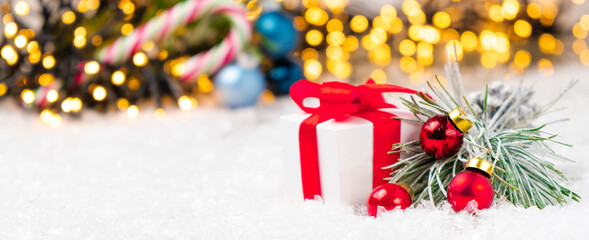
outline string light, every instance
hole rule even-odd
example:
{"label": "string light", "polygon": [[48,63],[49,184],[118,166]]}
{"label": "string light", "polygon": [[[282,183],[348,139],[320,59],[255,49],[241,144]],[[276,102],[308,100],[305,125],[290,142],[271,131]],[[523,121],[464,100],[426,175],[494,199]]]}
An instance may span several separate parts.
{"label": "string light", "polygon": [[38,79],[39,85],[43,86],[47,86],[51,85],[54,81],[54,76],[52,74],[48,73],[44,73],[40,75]]}
{"label": "string light", "polygon": [[322,70],[322,67],[318,60],[313,59],[311,59],[304,62],[304,74],[307,79],[312,81],[318,79],[321,74]]}
{"label": "string light", "polygon": [[34,92],[28,89],[26,89],[21,92],[21,97],[22,101],[26,104],[30,104],[34,102],[35,98],[36,98]]}
{"label": "string light", "polygon": [[184,111],[188,111],[192,109],[197,106],[197,102],[196,99],[193,98],[188,96],[183,96],[179,98],[178,103],[179,107]]}
{"label": "string light", "polygon": [[87,63],[86,63],[84,67],[84,72],[85,70],[86,74],[93,75],[99,72],[100,70],[100,64],[96,61],[91,61]]}
{"label": "string light", "polygon": [[523,20],[517,20],[514,24],[514,26],[513,26],[515,34],[523,38],[526,38],[530,36],[532,31],[532,27],[527,21]]}
{"label": "string light", "polygon": [[48,91],[46,95],[46,99],[49,103],[53,103],[57,101],[59,97],[59,95],[57,91],[53,89],[52,89]]}
{"label": "string light", "polygon": [[23,1],[17,1],[14,6],[14,10],[17,15],[24,16],[28,14],[30,10],[29,4],[27,2]]}
{"label": "string light", "polygon": [[403,39],[399,44],[399,50],[402,55],[406,56],[410,56],[414,54],[416,50],[416,47],[414,42],[410,40],[406,39]]}
{"label": "string light", "polygon": [[133,62],[136,66],[141,67],[146,65],[147,63],[147,56],[142,52],[137,52],[133,57]]}
{"label": "string light", "polygon": [[128,117],[134,119],[132,118],[136,118],[139,114],[139,109],[136,105],[132,105],[127,108],[127,113]]}
{"label": "string light", "polygon": [[102,86],[98,85],[100,86],[96,86],[92,92],[93,98],[97,101],[102,101],[106,98],[107,94],[106,89]]}
{"label": "string light", "polygon": [[203,93],[209,93],[213,91],[214,90],[214,86],[212,82],[207,74],[202,74],[204,75],[199,76],[197,80],[198,89]]}
{"label": "string light", "polygon": [[10,22],[6,24],[4,29],[4,33],[7,38],[11,38],[17,33],[18,29],[17,24],[13,22]]}
{"label": "string light", "polygon": [[433,22],[436,27],[443,29],[449,27],[451,23],[451,18],[449,14],[445,12],[441,11],[442,12],[437,12],[433,17]]}
{"label": "string light", "polygon": [[359,33],[363,32],[367,29],[368,25],[368,21],[365,17],[361,15],[357,15],[352,18],[350,22],[350,26],[351,30],[357,33]]}
{"label": "string light", "polygon": [[67,11],[63,13],[62,17],[62,21],[66,24],[70,24],[74,22],[76,18],[76,16],[74,12],[72,11]]}
{"label": "string light", "polygon": [[50,69],[54,67],[55,65],[55,58],[50,54],[45,54],[42,61],[42,64],[46,69]]}
{"label": "string light", "polygon": [[323,34],[319,31],[314,29],[309,31],[308,31],[306,35],[306,40],[311,46],[315,46],[319,45],[322,42],[323,38]]}
{"label": "string light", "polygon": [[1,83],[0,84],[0,96],[3,96],[5,93],[6,95],[6,93],[8,89],[6,85],[7,84]]}
{"label": "string light", "polygon": [[121,71],[114,71],[111,77],[111,81],[114,85],[118,86],[122,85],[125,81],[125,74]]}

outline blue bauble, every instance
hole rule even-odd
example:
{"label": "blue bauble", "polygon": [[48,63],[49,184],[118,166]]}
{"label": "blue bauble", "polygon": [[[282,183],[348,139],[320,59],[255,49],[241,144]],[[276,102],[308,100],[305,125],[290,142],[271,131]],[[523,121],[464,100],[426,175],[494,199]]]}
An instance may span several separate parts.
{"label": "blue bauble", "polygon": [[244,68],[235,63],[226,66],[219,71],[215,77],[215,87],[218,94],[223,105],[232,108],[237,108],[255,105],[259,96],[265,88],[265,79],[260,69],[256,67],[252,68]]}
{"label": "blue bauble", "polygon": [[285,59],[281,59],[274,62],[272,67],[266,74],[267,78],[269,81],[270,89],[274,93],[278,95],[288,94],[290,88],[292,84],[299,80],[304,79],[302,68],[297,64],[289,60]]}
{"label": "blue bauble", "polygon": [[277,58],[289,56],[296,47],[298,39],[298,33],[294,27],[291,19],[279,12],[268,12],[261,15],[258,19],[255,25],[255,30],[260,34],[261,40],[261,48],[270,55]]}

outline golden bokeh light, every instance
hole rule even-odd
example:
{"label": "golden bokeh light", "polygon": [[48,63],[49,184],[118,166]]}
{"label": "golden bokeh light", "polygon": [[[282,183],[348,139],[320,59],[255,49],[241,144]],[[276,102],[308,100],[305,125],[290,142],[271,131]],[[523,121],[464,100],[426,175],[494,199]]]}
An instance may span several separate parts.
{"label": "golden bokeh light", "polygon": [[342,22],[338,19],[332,19],[330,20],[329,20],[326,26],[326,30],[329,32],[340,31],[340,32],[343,31],[343,26]]}
{"label": "golden bokeh light", "polygon": [[73,23],[76,19],[76,16],[74,12],[72,11],[67,11],[62,14],[62,20],[65,24],[69,24]]}
{"label": "golden bokeh light", "polygon": [[304,31],[308,28],[308,24],[304,18],[305,17],[299,16],[297,16],[293,18],[293,24],[296,30],[300,31]]}
{"label": "golden bokeh light", "polygon": [[581,26],[584,30],[589,31],[589,14],[586,14],[582,16],[579,22]]}
{"label": "golden bokeh light", "polygon": [[441,11],[434,14],[433,19],[433,24],[437,27],[443,29],[449,27],[451,24],[451,19],[450,15],[447,12]]}
{"label": "golden bokeh light", "polygon": [[483,49],[487,51],[491,51],[495,49],[496,43],[496,38],[494,33],[488,30],[483,30],[479,36],[481,45]]}
{"label": "golden bokeh light", "polygon": [[92,92],[93,98],[97,101],[101,101],[105,99],[107,95],[106,89],[102,86],[99,85],[95,87],[94,88]]}
{"label": "golden bokeh light", "polygon": [[528,51],[524,50],[520,50],[515,53],[513,61],[516,66],[523,69],[524,68],[526,68],[531,62],[531,55]]}
{"label": "golden bokeh light", "polygon": [[127,113],[128,117],[133,119],[138,117],[139,113],[140,113],[139,108],[135,105],[130,105],[127,109]]}
{"label": "golden bokeh light", "polygon": [[28,40],[27,39],[24,35],[18,35],[14,40],[15,46],[18,48],[24,48],[27,44]]}
{"label": "golden bokeh light", "polygon": [[584,29],[580,23],[575,23],[572,29],[572,32],[575,37],[579,39],[584,39],[586,38],[588,34],[587,30]]}
{"label": "golden bokeh light", "polygon": [[148,59],[145,53],[141,52],[137,52],[133,57],[133,62],[136,66],[141,67],[145,66],[147,64],[148,60]]}
{"label": "golden bokeh light", "polygon": [[476,34],[470,31],[467,31],[463,32],[460,38],[460,40],[463,46],[465,51],[473,51],[477,49],[477,44],[478,40]]}
{"label": "golden bokeh light", "polygon": [[[307,61],[308,60],[313,59],[317,60],[319,56],[318,57],[318,52],[313,48],[305,48],[301,53],[301,58],[303,61]],[[345,48],[345,43],[344,46]]]}
{"label": "golden bokeh light", "polygon": [[589,51],[588,49],[584,49],[584,51],[583,49],[579,55],[580,60],[582,64],[589,66]]}
{"label": "golden bokeh light", "polygon": [[5,93],[6,95],[6,93],[8,89],[6,85],[7,84],[1,83],[0,84],[0,96],[3,96]]}
{"label": "golden bokeh light", "polygon": [[376,84],[385,84],[387,80],[387,75],[385,71],[381,69],[375,69],[371,72],[370,77],[370,78],[374,80]]}
{"label": "golden bokeh light", "polygon": [[29,89],[26,89],[21,92],[21,97],[22,101],[26,104],[30,104],[34,102],[36,98],[36,97],[33,91]]}
{"label": "golden bokeh light", "polygon": [[131,33],[134,29],[133,25],[130,23],[126,23],[121,26],[121,34],[123,35],[127,35]]}
{"label": "golden bokeh light", "polygon": [[312,81],[318,79],[322,72],[322,66],[320,62],[314,59],[311,59],[304,62],[304,74],[307,79]]}
{"label": "golden bokeh light", "polygon": [[515,22],[513,27],[516,34],[517,35],[523,38],[526,38],[530,36],[532,32],[532,28],[531,24],[524,20],[522,20],[520,19]]}
{"label": "golden bokeh light", "polygon": [[29,4],[25,1],[24,1],[20,0],[22,1],[17,1],[14,6],[14,11],[17,15],[24,16],[28,14],[30,10],[30,8]]}
{"label": "golden bokeh light", "polygon": [[309,31],[308,31],[306,35],[306,41],[312,46],[318,46],[323,40],[323,34],[318,30],[314,29]]}
{"label": "golden bokeh light", "polygon": [[416,46],[414,42],[408,39],[403,39],[399,44],[399,51],[402,55],[406,56],[410,56],[416,53]]}
{"label": "golden bokeh light", "polygon": [[511,20],[515,18],[516,17],[519,10],[519,2],[516,0],[504,0],[502,4],[502,13],[505,18],[509,20]]}
{"label": "golden bokeh light", "polygon": [[312,7],[308,9],[307,9],[305,13],[305,18],[309,23],[317,26],[321,26],[325,24],[328,20],[328,15],[325,11],[318,7]]}
{"label": "golden bokeh light", "polygon": [[400,68],[403,71],[408,73],[411,72],[415,71],[415,70],[417,67],[417,63],[414,58],[407,56],[405,56],[401,58],[399,62]]}
{"label": "golden bokeh light", "polygon": [[397,16],[397,12],[395,8],[393,6],[389,5],[383,5],[380,9],[380,17],[381,15],[384,20],[392,20],[396,18]]}
{"label": "golden bokeh light", "polygon": [[84,67],[84,72],[85,70],[86,74],[93,75],[99,72],[100,70],[100,64],[96,61],[89,61],[91,62],[87,62]]}
{"label": "golden bokeh light", "polygon": [[494,68],[496,66],[497,60],[495,54],[492,52],[485,52],[481,54],[481,63],[483,67],[490,69]]}
{"label": "golden bokeh light", "polygon": [[[347,36],[342,47],[345,50],[349,52],[355,51],[358,48],[359,44],[358,39],[354,36]],[[303,60],[305,60],[304,58]]]}
{"label": "golden bokeh light", "polygon": [[11,38],[16,34],[18,30],[18,26],[14,22],[10,22],[6,24],[4,29],[4,33],[7,38]]}
{"label": "golden bokeh light", "polygon": [[44,73],[40,75],[38,79],[39,85],[43,86],[47,86],[51,85],[54,81],[54,76],[52,74],[48,73]]}
{"label": "golden bokeh light", "polygon": [[191,110],[197,106],[197,100],[189,96],[183,96],[178,99],[178,105],[183,111],[187,111]]}
{"label": "golden bokeh light", "polygon": [[205,93],[209,93],[213,91],[214,90],[214,86],[211,80],[207,74],[203,74],[197,78],[197,85],[200,92]]}
{"label": "golden bokeh light", "polygon": [[45,54],[42,61],[42,64],[46,69],[50,69],[54,67],[55,65],[55,58],[50,54]]}
{"label": "golden bokeh light", "polygon": [[123,72],[119,70],[119,71],[114,71],[111,77],[111,81],[114,85],[118,86],[122,85],[125,81],[126,77],[124,73]]}
{"label": "golden bokeh light", "polygon": [[329,45],[340,46],[345,42],[345,36],[343,32],[339,31],[333,31],[328,34],[326,38],[326,41]]}
{"label": "golden bokeh light", "polygon": [[59,97],[59,95],[57,91],[53,89],[52,89],[48,91],[46,95],[46,99],[49,103],[53,103],[57,101]]}
{"label": "golden bokeh light", "polygon": [[587,49],[587,45],[584,40],[580,39],[578,39],[573,42],[572,48],[574,52],[574,53],[579,54],[584,50]]}
{"label": "golden bokeh light", "polygon": [[121,110],[127,109],[129,106],[129,101],[127,99],[123,98],[119,98],[118,100],[117,98],[116,104],[118,109]]}
{"label": "golden bokeh light", "polygon": [[504,17],[502,12],[503,10],[501,6],[496,4],[495,4],[489,7],[489,18],[493,21],[498,22],[502,22],[504,21]]}
{"label": "golden bokeh light", "polygon": [[551,53],[555,50],[556,46],[556,40],[553,35],[546,33],[545,33],[541,35],[540,36],[538,40],[538,45],[541,52],[546,53]]}
{"label": "golden bokeh light", "polygon": [[540,4],[533,2],[527,5],[527,13],[529,17],[533,19],[537,19],[541,17],[542,15],[542,8]]}
{"label": "golden bokeh light", "polygon": [[368,22],[367,18],[361,15],[357,15],[353,17],[350,22],[350,27],[352,30],[353,31],[357,33],[360,33],[366,30],[368,26]]}

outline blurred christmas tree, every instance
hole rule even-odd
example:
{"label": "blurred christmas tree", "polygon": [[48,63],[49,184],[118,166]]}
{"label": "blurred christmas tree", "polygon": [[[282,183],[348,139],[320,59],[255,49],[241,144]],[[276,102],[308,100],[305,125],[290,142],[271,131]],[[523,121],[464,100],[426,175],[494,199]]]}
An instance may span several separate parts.
{"label": "blurred christmas tree", "polygon": [[108,1],[88,0],[70,1],[18,0],[0,2],[4,36],[0,39],[2,60],[0,60],[0,96],[17,98],[24,108],[39,110],[42,120],[51,124],[59,124],[61,118],[59,113],[66,113],[76,117],[83,108],[93,108],[101,111],[116,108],[127,111],[130,117],[136,116],[138,112],[137,103],[143,99],[152,99],[157,107],[156,116],[163,114],[163,101],[177,101],[181,108],[191,108],[196,105],[195,95],[210,93],[214,88],[207,74],[213,73],[233,58],[247,42],[251,33],[251,24],[246,19],[245,7],[232,1],[148,1],[112,0]]}

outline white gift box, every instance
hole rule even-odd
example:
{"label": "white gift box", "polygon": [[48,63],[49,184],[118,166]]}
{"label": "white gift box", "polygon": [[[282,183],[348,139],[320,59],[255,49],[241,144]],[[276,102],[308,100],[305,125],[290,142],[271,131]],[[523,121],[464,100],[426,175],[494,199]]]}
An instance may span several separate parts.
{"label": "white gift box", "polygon": [[[352,116],[341,121],[329,120],[316,125],[317,133],[319,168],[321,192],[321,197],[324,203],[330,203],[359,206],[365,204],[373,188],[373,123],[367,120],[356,116]],[[285,182],[284,190],[290,199],[304,200],[302,183],[299,146],[299,130],[301,122],[311,115],[304,112],[280,117],[283,131],[284,174]],[[401,142],[418,140],[421,123],[409,121],[401,121]],[[378,109],[394,114],[398,117],[408,119],[415,119],[414,115],[407,110],[399,109]]]}

